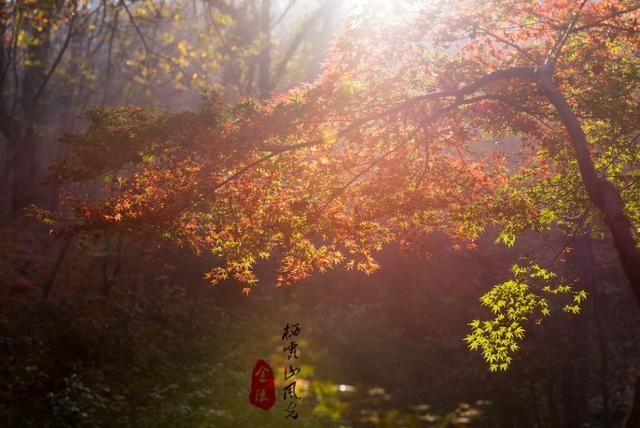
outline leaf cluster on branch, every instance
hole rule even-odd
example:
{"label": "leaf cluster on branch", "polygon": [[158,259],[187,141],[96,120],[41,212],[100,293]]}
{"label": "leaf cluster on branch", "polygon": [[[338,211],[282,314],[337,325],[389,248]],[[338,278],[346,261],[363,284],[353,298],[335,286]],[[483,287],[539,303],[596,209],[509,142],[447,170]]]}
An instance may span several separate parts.
{"label": "leaf cluster on branch", "polygon": [[[279,264],[278,284],[289,284],[339,265],[369,274],[379,268],[374,255],[389,241],[410,249],[425,235],[439,230],[452,237],[456,249],[477,247],[477,239],[491,226],[501,230],[499,240],[510,247],[525,230],[544,231],[558,225],[570,234],[580,230],[603,233],[603,215],[585,174],[585,159],[593,162],[595,175],[620,190],[625,214],[632,223],[634,239],[640,226],[638,126],[640,119],[639,85],[640,81],[640,3],[623,0],[583,2],[560,0],[537,2],[459,0],[454,9],[449,2],[432,1],[383,22],[373,14],[347,24],[335,41],[320,79],[264,101],[245,100],[228,106],[211,97],[198,112],[171,113],[129,109],[90,111],[88,132],[65,137],[73,155],[56,166],[55,176],[66,181],[109,177],[100,196],[68,195],[67,210],[59,220],[73,230],[91,233],[153,233],[220,257],[221,262],[205,276],[214,283],[231,278],[243,283],[246,294],[258,282],[253,270],[260,259],[275,258]],[[521,281],[500,283],[482,302],[494,308],[507,297],[525,306],[512,322],[516,324],[546,301]],[[579,121],[588,145],[581,153],[548,91],[551,84]],[[502,368],[511,361],[501,348],[487,348],[480,341],[487,330],[477,323],[471,345],[484,347],[492,367]],[[505,332],[520,339],[519,327]],[[514,350],[511,342],[501,345]]]}

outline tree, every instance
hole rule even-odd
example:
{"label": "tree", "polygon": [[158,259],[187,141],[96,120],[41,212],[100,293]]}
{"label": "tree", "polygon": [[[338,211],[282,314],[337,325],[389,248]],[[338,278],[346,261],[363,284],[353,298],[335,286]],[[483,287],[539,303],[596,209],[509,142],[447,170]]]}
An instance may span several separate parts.
{"label": "tree", "polygon": [[[90,106],[153,105],[160,98],[172,99],[173,107],[184,108],[197,98],[199,91],[217,90],[225,93],[227,101],[261,93],[266,96],[274,90],[289,84],[295,63],[306,65],[306,58],[295,57],[300,49],[323,50],[322,44],[309,37],[316,28],[329,22],[337,7],[336,1],[311,2],[306,16],[294,2],[274,1],[180,1],[166,2],[114,0],[106,1],[40,1],[11,0],[0,5],[0,135],[6,142],[6,161],[2,168],[2,180],[6,202],[1,206],[13,216],[20,217],[25,206],[34,202],[43,203],[46,197],[38,186],[43,164],[60,148],[49,135],[80,130],[76,116]],[[304,27],[289,39],[283,27],[294,27],[299,21],[304,21]],[[280,33],[263,35],[253,29],[259,26]],[[259,63],[273,60],[277,67],[262,67]],[[263,17],[255,10],[263,2]],[[260,67],[261,76],[258,80],[254,71]]]}
{"label": "tree", "polygon": [[[478,237],[491,226],[501,230],[498,240],[509,246],[525,231],[543,231],[558,226],[570,234],[582,231],[610,235],[636,300],[640,304],[640,257],[636,245],[640,216],[638,150],[640,59],[640,3],[617,0],[578,3],[562,0],[534,2],[459,0],[455,9],[441,1],[406,6],[405,12],[383,20],[375,11],[349,24],[335,41],[323,74],[316,82],[263,102],[244,101],[227,107],[210,98],[198,112],[173,114],[129,109],[89,112],[90,128],[86,133],[65,138],[74,155],[56,167],[56,178],[68,182],[127,170],[103,196],[96,198],[69,197],[67,217],[75,231],[100,233],[112,230],[155,233],[221,257],[222,263],[206,275],[214,283],[231,277],[246,284],[243,291],[248,294],[257,280],[252,270],[257,260],[274,256],[280,262],[278,283],[289,284],[340,264],[369,274],[378,268],[373,254],[391,240],[411,249],[419,236],[438,230],[450,234],[457,248],[475,248]],[[544,316],[551,310],[545,295],[570,294],[569,312],[577,312],[586,294],[556,281],[553,273],[534,264],[514,267],[514,278],[497,286],[482,299],[496,314],[492,321],[473,323],[469,346],[481,348],[492,368],[506,369],[522,335],[520,323],[535,313]],[[510,137],[519,148],[509,159],[498,147]],[[636,404],[629,415],[628,426],[634,426],[639,410]]]}

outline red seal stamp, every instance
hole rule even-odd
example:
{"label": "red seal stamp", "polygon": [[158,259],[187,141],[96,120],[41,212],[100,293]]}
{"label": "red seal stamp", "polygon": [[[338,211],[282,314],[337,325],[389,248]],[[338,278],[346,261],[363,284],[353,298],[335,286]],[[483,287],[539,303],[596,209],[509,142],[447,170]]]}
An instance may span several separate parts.
{"label": "red seal stamp", "polygon": [[249,398],[251,404],[264,410],[268,410],[275,404],[275,380],[273,371],[270,365],[264,360],[261,359],[257,361],[252,373],[251,392]]}

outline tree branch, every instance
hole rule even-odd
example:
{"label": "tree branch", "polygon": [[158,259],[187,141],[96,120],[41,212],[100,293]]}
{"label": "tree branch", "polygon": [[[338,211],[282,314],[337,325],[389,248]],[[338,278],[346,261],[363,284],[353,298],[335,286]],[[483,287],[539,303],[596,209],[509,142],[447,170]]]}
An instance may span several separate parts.
{"label": "tree branch", "polygon": [[640,1],[629,8],[619,11],[612,13],[593,22],[577,27],[572,30],[575,32],[579,32],[595,27],[600,26],[604,22],[610,19],[629,13],[633,12],[640,9]]}
{"label": "tree branch", "polygon": [[307,33],[312,29],[315,22],[319,20],[330,6],[334,3],[330,0],[326,0],[324,4],[317,9],[308,19],[303,22],[301,30],[296,35],[291,42],[286,52],[276,67],[276,70],[270,83],[271,89],[273,90],[284,74],[287,66],[304,40]]}
{"label": "tree branch", "polygon": [[570,141],[574,149],[580,172],[585,190],[591,201],[601,212],[612,236],[618,257],[635,296],[636,304],[640,305],[640,254],[636,246],[630,222],[625,212],[624,205],[618,189],[609,181],[604,178],[599,177],[589,151],[587,138],[575,114],[564,97],[553,83],[551,69],[545,65],[538,69],[539,84],[543,92],[555,108],[570,137]]}
{"label": "tree branch", "polygon": [[544,62],[545,65],[549,65],[553,69],[560,55],[562,49],[567,40],[570,33],[573,27],[576,23],[579,17],[582,10],[586,4],[588,0],[582,0],[574,15],[572,19],[561,36],[557,39],[555,44],[550,50]]}
{"label": "tree branch", "polygon": [[152,52],[147,42],[145,37],[138,26],[130,10],[126,4],[125,0],[120,0],[120,4],[122,5],[130,20],[133,26],[135,31],[140,39],[144,47],[147,54],[153,53]]}
{"label": "tree branch", "polygon": [[76,11],[74,6],[74,12],[72,16],[71,20],[69,24],[69,28],[64,42],[53,63],[46,74],[43,80],[35,94],[32,100],[33,104],[37,102],[41,96],[49,81],[59,64],[70,43],[72,36],[74,33],[73,29],[73,25],[75,21],[76,15]]}
{"label": "tree branch", "polygon": [[519,53],[534,63],[536,62],[536,59],[532,56],[524,49],[518,45],[504,38],[499,36],[488,30],[479,27],[479,31],[480,31],[494,38],[500,42],[509,46],[515,49]]}
{"label": "tree branch", "polygon": [[[490,98],[491,96],[482,96],[469,99],[464,99],[465,95],[472,94],[488,84],[517,77],[535,78],[535,68],[531,67],[515,67],[495,71],[479,78],[475,81],[457,90],[453,90],[434,92],[408,99],[386,110],[369,115],[353,121],[342,130],[332,135],[333,139],[339,138],[357,129],[363,125],[374,120],[380,119],[401,111],[408,107],[418,104],[422,102],[445,98],[455,97],[457,102],[435,113],[440,115],[447,111],[464,104],[468,104]],[[322,143],[325,139],[320,139],[288,146],[266,145],[261,147],[266,151],[278,153],[314,146]]]}
{"label": "tree branch", "polygon": [[289,0],[289,2],[283,11],[277,19],[275,19],[271,25],[271,29],[273,29],[278,26],[283,19],[284,19],[291,9],[295,3],[296,0]]}

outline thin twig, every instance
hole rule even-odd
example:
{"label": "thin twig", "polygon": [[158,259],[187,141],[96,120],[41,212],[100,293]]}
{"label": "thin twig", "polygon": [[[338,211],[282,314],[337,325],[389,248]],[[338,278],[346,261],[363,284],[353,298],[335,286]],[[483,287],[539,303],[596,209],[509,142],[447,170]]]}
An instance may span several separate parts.
{"label": "thin twig", "polygon": [[536,63],[536,59],[524,49],[518,45],[485,29],[479,27],[479,30],[501,42],[515,49],[519,53],[534,63]]}
{"label": "thin twig", "polygon": [[571,21],[567,26],[561,37],[557,39],[555,44],[550,50],[546,58],[545,59],[544,64],[549,66],[552,70],[554,68],[557,61],[560,56],[561,51],[569,36],[573,27],[576,23],[579,17],[582,10],[588,1],[589,0],[582,0],[573,17]]}

